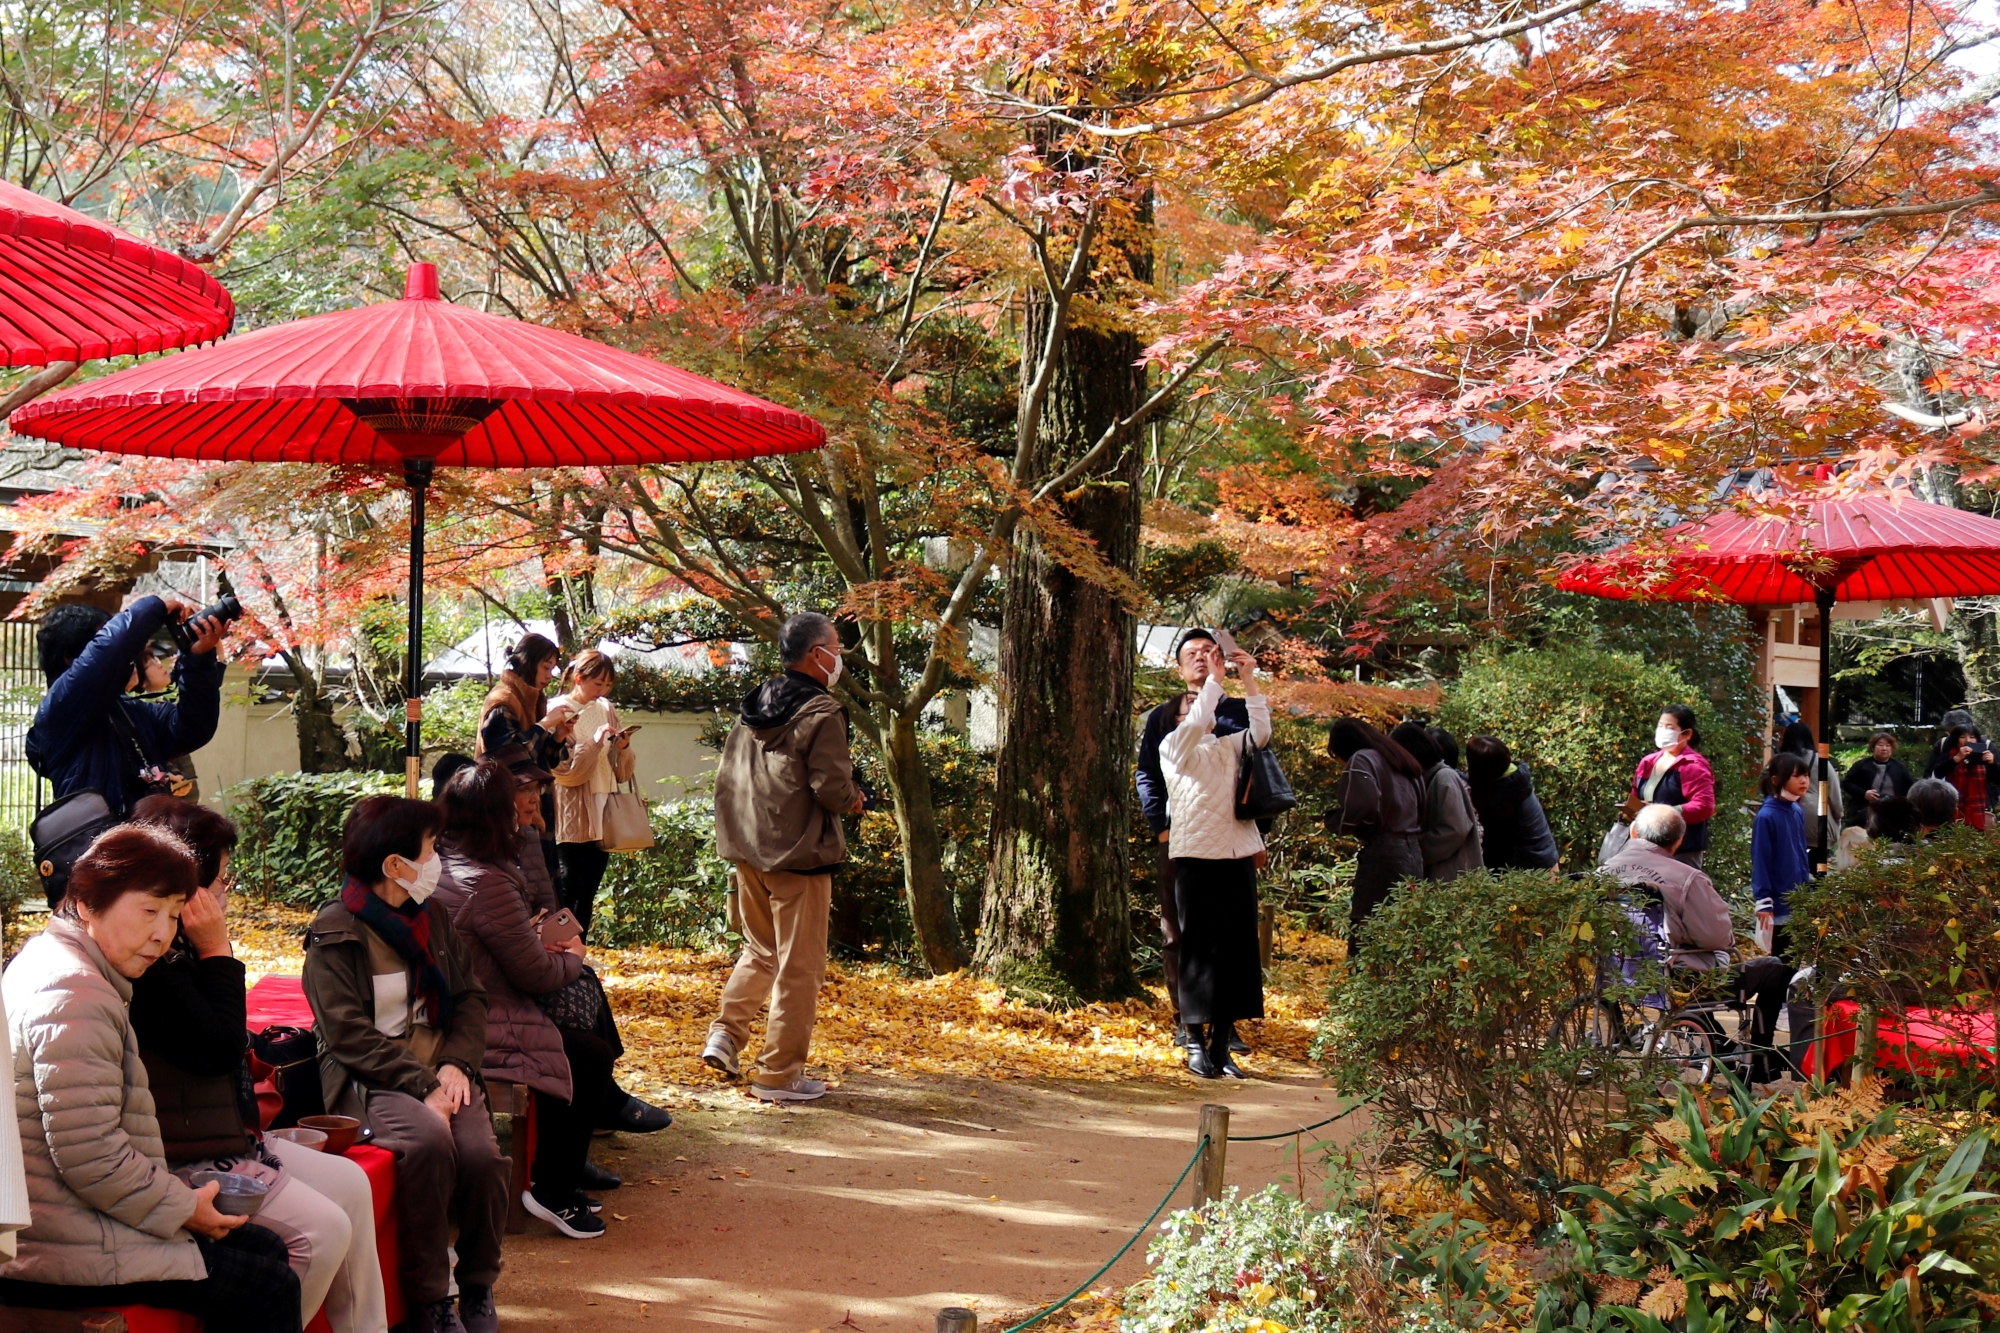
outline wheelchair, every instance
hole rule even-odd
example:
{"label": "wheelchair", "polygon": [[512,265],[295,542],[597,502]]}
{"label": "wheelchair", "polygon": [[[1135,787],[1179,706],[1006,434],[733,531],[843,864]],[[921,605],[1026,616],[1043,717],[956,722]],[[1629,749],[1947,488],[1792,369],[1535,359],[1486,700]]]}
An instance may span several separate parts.
{"label": "wheelchair", "polygon": [[[1747,1044],[1755,1013],[1755,992],[1739,997],[1719,984],[1737,960],[1720,954],[1716,972],[1666,968],[1665,990],[1634,999],[1607,995],[1603,968],[1593,994],[1578,999],[1555,1021],[1550,1036],[1551,1044],[1603,1052],[1605,1058],[1659,1061],[1671,1067],[1677,1080],[1694,1087],[1711,1083],[1723,1069],[1748,1086],[1758,1049]],[[1787,1002],[1811,976],[1810,969],[1792,973],[1787,986]],[[1580,1069],[1578,1077],[1589,1078],[1592,1067],[1587,1061]]]}

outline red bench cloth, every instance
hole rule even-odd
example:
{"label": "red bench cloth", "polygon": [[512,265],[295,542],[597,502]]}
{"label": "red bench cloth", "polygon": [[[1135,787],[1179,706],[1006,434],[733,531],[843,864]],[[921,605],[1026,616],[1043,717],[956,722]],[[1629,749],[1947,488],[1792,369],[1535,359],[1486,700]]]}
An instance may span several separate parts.
{"label": "red bench cloth", "polygon": [[[400,1287],[398,1231],[394,1209],[395,1157],[385,1149],[359,1143],[344,1154],[362,1168],[369,1181],[374,1208],[378,1258],[385,1286],[387,1322],[393,1327],[405,1319],[405,1305]],[[265,976],[249,989],[246,996],[247,1029],[254,1034],[273,1024],[311,1029],[315,1023],[298,977]],[[202,1323],[192,1314],[149,1307],[122,1307],[129,1333],[200,1333]],[[305,1333],[333,1333],[323,1309],[306,1326]]]}
{"label": "red bench cloth", "polygon": [[[385,1285],[387,1321],[392,1327],[404,1320],[405,1308],[399,1282],[399,1256],[396,1221],[393,1209],[395,1166],[393,1155],[383,1149],[358,1144],[345,1155],[362,1168],[369,1180],[375,1213],[378,1258]],[[118,1308],[126,1319],[129,1333],[200,1333],[201,1323],[193,1314],[150,1307],[132,1306]],[[306,1326],[305,1333],[333,1333],[323,1309]]]}
{"label": "red bench cloth", "polygon": [[[1884,1011],[1877,1025],[1877,1069],[1903,1069],[1922,1075],[1935,1074],[1943,1063],[1963,1064],[1975,1059],[1989,1066],[1996,1064],[1994,1013],[1987,1011],[1937,1010],[1914,1007],[1901,1012]],[[1828,1006],[1821,1023],[1828,1036],[1810,1045],[1803,1066],[1808,1076],[1816,1075],[1818,1054],[1823,1047],[1828,1072],[1852,1059],[1858,1047],[1858,1002],[1843,999]]]}
{"label": "red bench cloth", "polygon": [[254,1034],[273,1024],[299,1027],[310,1031],[315,1026],[314,1017],[304,994],[301,978],[267,974],[251,987],[246,994],[247,1028]]}

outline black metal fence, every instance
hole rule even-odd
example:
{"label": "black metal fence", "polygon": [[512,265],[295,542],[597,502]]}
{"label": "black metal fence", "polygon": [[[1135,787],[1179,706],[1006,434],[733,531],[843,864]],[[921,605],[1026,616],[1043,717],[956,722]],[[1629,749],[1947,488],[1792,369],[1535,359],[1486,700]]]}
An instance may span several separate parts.
{"label": "black metal fence", "polygon": [[0,828],[25,831],[48,792],[46,786],[29,768],[24,753],[26,733],[45,690],[36,652],[36,622],[20,620],[0,620]]}

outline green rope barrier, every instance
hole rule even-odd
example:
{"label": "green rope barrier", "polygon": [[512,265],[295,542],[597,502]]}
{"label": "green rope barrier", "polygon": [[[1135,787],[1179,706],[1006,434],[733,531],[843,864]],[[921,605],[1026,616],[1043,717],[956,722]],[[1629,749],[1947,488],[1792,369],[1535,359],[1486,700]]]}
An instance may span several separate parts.
{"label": "green rope barrier", "polygon": [[1199,1161],[1210,1140],[1204,1136],[1177,1179],[1141,1226],[1109,1260],[1079,1286],[1059,1301],[1008,1329],[1003,1333],[1020,1333],[1061,1310],[1085,1292],[1118,1262],[1146,1232],[1178,1191],[1195,1164]]}
{"label": "green rope barrier", "polygon": [[1251,1136],[1230,1135],[1227,1139],[1229,1143],[1267,1141],[1286,1138],[1312,1131],[1336,1122],[1362,1108],[1367,1103],[1361,1102],[1312,1125],[1302,1126],[1276,1133]]}

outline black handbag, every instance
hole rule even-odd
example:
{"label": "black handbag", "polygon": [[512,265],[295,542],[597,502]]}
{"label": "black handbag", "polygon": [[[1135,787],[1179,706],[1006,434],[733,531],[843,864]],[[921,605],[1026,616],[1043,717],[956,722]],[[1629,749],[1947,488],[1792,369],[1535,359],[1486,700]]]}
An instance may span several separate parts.
{"label": "black handbag", "polygon": [[1250,740],[1243,754],[1236,788],[1235,817],[1239,820],[1259,820],[1271,818],[1294,809],[1298,803],[1295,793],[1276,756],[1268,747]]}
{"label": "black handbag", "polygon": [[576,1031],[589,1032],[594,1030],[600,1010],[605,1001],[601,983],[593,970],[587,964],[578,978],[555,991],[535,998],[537,1004],[556,1026]]}
{"label": "black handbag", "polygon": [[100,833],[121,823],[100,791],[88,788],[76,791],[40,811],[28,830],[36,866],[51,911],[62,902],[71,868]]}
{"label": "black handbag", "polygon": [[296,1126],[301,1118],[326,1113],[316,1038],[314,1032],[294,1026],[274,1024],[266,1027],[252,1038],[252,1050],[258,1060],[272,1068],[272,1082],[284,1103],[272,1122],[271,1128],[288,1128]]}

